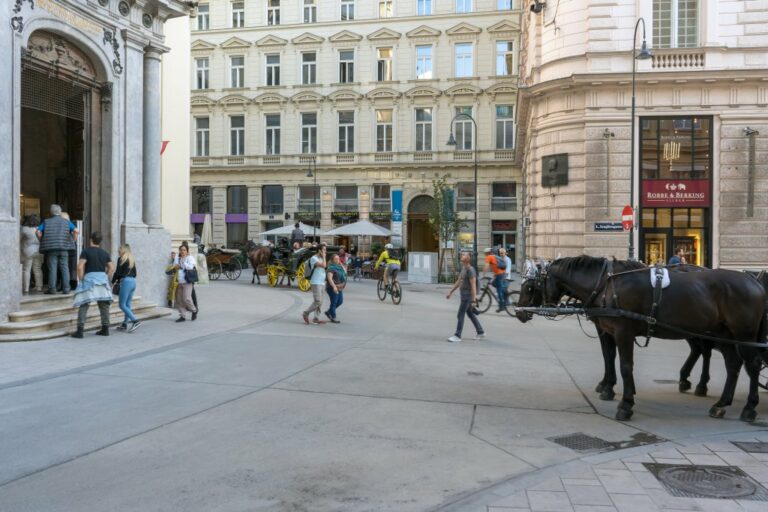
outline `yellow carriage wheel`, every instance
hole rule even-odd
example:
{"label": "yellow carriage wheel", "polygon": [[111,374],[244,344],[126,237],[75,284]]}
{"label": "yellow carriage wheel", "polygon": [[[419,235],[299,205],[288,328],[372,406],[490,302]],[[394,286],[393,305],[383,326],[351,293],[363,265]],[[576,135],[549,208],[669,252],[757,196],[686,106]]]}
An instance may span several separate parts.
{"label": "yellow carriage wheel", "polygon": [[311,288],[310,280],[305,277],[304,268],[304,264],[299,265],[295,275],[299,289],[304,292],[308,292]]}
{"label": "yellow carriage wheel", "polygon": [[267,278],[268,282],[271,287],[276,287],[278,282],[279,272],[278,267],[270,264],[267,268]]}

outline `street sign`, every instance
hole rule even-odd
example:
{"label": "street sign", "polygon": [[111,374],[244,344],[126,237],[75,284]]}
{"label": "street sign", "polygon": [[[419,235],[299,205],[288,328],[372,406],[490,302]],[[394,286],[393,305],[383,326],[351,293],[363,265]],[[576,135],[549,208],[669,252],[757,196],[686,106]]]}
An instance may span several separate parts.
{"label": "street sign", "polygon": [[594,231],[599,232],[621,232],[623,229],[622,222],[594,222]]}
{"label": "street sign", "polygon": [[625,231],[630,231],[633,227],[634,213],[632,207],[626,204],[622,211],[622,226]]}

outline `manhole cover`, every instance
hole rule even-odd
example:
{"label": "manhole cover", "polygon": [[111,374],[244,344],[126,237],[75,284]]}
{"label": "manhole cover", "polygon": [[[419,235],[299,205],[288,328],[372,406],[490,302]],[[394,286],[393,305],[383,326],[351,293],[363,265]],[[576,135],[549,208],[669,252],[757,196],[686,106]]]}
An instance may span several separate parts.
{"label": "manhole cover", "polygon": [[584,434],[579,432],[573,434],[550,438],[548,440],[570,449],[578,451],[589,451],[613,449],[614,445],[602,439]]}
{"label": "manhole cover", "polygon": [[730,466],[714,466],[676,465],[643,463],[648,468],[673,496],[680,497],[727,499],[738,499],[768,501],[768,491],[738,468]]}
{"label": "manhole cover", "polygon": [[740,448],[744,451],[750,453],[768,453],[768,443],[764,442],[731,442]]}

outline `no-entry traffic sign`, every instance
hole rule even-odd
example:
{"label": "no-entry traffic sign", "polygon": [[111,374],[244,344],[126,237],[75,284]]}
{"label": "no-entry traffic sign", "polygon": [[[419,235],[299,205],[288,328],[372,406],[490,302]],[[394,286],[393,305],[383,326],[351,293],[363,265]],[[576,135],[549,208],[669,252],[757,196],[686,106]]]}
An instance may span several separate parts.
{"label": "no-entry traffic sign", "polygon": [[622,211],[622,226],[625,231],[629,231],[633,228],[633,224],[634,214],[632,207],[630,205],[626,205]]}

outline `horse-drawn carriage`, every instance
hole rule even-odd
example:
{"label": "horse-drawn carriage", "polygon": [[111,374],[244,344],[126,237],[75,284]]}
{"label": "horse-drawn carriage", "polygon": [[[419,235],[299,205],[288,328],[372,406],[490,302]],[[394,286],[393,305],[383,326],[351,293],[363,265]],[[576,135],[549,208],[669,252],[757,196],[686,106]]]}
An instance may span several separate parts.
{"label": "horse-drawn carriage", "polygon": [[[284,239],[276,246],[265,245],[259,246],[251,242],[248,248],[248,256],[254,269],[252,283],[257,280],[261,283],[258,271],[261,268],[265,269],[268,284],[273,287],[284,284],[291,285],[295,281],[301,291],[308,292],[311,287],[309,277],[305,273],[305,263],[318,252],[317,247],[306,247],[293,251]],[[327,246],[327,258],[339,251],[337,246]]]}
{"label": "horse-drawn carriage", "polygon": [[243,262],[248,260],[242,251],[234,249],[225,249],[211,248],[206,253],[206,261],[208,269],[209,278],[213,280],[218,280],[222,275],[226,275],[227,279],[234,280],[239,278],[244,267]]}

